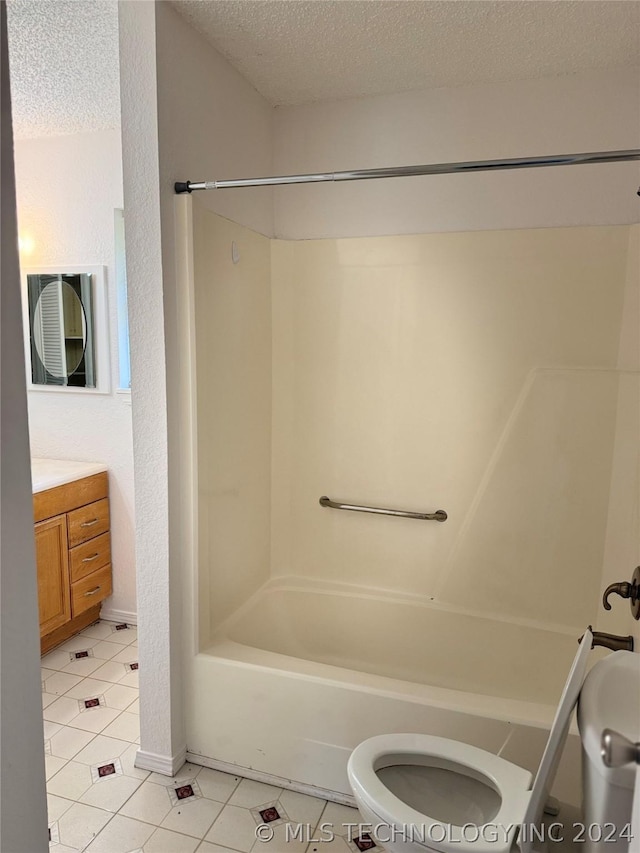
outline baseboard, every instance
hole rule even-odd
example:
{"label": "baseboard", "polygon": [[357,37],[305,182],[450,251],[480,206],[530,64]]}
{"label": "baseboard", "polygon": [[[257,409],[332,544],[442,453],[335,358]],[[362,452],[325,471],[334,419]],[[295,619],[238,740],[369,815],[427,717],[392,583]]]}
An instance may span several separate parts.
{"label": "baseboard", "polygon": [[135,767],[141,769],[159,773],[168,776],[175,776],[186,761],[187,750],[185,746],[172,756],[159,754],[139,749],[136,754],[135,763]]}
{"label": "baseboard", "polygon": [[213,759],[187,751],[186,760],[191,763],[227,773],[311,796],[355,808],[356,804],[353,796],[309,784],[296,781],[253,769],[243,767],[223,761]]}
{"label": "baseboard", "polygon": [[137,625],[137,613],[133,612],[109,608],[103,606],[100,612],[100,618],[103,620],[116,622],[121,624],[126,623],[130,625]]}

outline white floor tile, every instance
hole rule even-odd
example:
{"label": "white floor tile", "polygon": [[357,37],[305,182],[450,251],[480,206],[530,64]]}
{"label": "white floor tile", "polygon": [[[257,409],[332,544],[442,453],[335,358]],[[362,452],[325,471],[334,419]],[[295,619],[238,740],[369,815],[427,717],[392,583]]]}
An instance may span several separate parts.
{"label": "white floor tile", "polygon": [[231,848],[242,853],[249,853],[256,840],[256,823],[248,809],[226,804],[206,836],[206,840],[222,846]]}
{"label": "white floor tile", "polygon": [[68,760],[48,754],[45,754],[45,774],[47,782],[65,766]]}
{"label": "white floor tile", "polygon": [[258,838],[252,849],[253,853],[260,853],[261,850],[265,853],[305,853],[308,843],[306,840],[299,840],[293,836],[292,831],[287,832],[287,824],[280,824],[277,826],[273,827],[273,837],[268,840]]}
{"label": "white floor tile", "polygon": [[122,663],[109,660],[109,661],[102,663],[99,668],[94,671],[93,677],[102,680],[117,683],[121,681],[127,673],[126,667]]}
{"label": "white floor tile", "polygon": [[57,672],[53,675],[45,680],[45,691],[50,694],[63,695],[82,680],[82,676],[74,675],[70,673]]}
{"label": "white floor tile", "polygon": [[353,834],[353,828],[347,825],[358,824],[364,822],[357,809],[330,802],[328,802],[321,816],[320,823],[330,825],[336,835],[345,836],[349,834]]}
{"label": "white floor tile", "polygon": [[138,671],[129,671],[120,681],[119,683],[126,686],[131,687],[138,689],[139,687],[139,675]]}
{"label": "white floor tile", "polygon": [[85,853],[129,853],[134,850],[142,848],[154,831],[154,827],[148,824],[118,814],[114,816],[103,830],[87,849]]}
{"label": "white floor tile", "polygon": [[48,823],[59,820],[59,819],[73,804],[73,800],[68,799],[47,793]]}
{"label": "white floor tile", "polygon": [[117,739],[111,738],[101,735],[97,735],[88,745],[75,756],[75,761],[92,766],[104,764],[123,754],[130,746],[128,742]]}
{"label": "white floor tile", "polygon": [[57,844],[50,848],[53,853],[80,853],[77,848],[73,848],[63,845]]}
{"label": "white floor tile", "polygon": [[112,659],[115,661],[120,662],[125,664],[130,663],[137,662],[138,656],[138,652],[137,648],[130,646],[126,646]]}
{"label": "white floor tile", "polygon": [[198,775],[198,783],[203,795],[210,799],[224,803],[229,799],[240,781],[240,777],[235,776],[208,768],[202,768]]}
{"label": "white floor tile", "polygon": [[254,808],[260,805],[278,800],[282,793],[282,789],[274,786],[268,785],[245,778],[240,783],[231,797],[229,801],[230,804],[246,808]]}
{"label": "white floor tile", "polygon": [[120,713],[118,717],[103,730],[104,735],[118,738],[129,741],[133,743],[139,738],[140,732],[140,724],[138,715],[129,713],[125,711]]}
{"label": "white floor tile", "polygon": [[202,797],[191,801],[185,801],[173,807],[162,823],[162,827],[202,839],[222,810],[223,804]]}
{"label": "white floor tile", "polygon": [[69,652],[59,649],[50,652],[41,658],[41,668],[54,671],[61,671],[70,661]]}
{"label": "white floor tile", "polygon": [[87,677],[82,679],[79,683],[69,690],[65,695],[68,698],[80,699],[91,698],[106,693],[104,692],[114,685],[110,682],[101,680],[91,677]]}
{"label": "white floor tile", "polygon": [[196,853],[230,853],[230,849],[207,841],[203,841],[197,849]]}
{"label": "white floor tile", "polygon": [[114,630],[115,624],[112,624],[112,628],[111,639],[113,642],[117,642],[129,645],[132,642],[137,640],[137,628],[134,626],[130,626],[126,629]]}
{"label": "white floor tile", "polygon": [[68,673],[84,677],[86,677],[90,675],[104,663],[101,659],[90,656],[90,657],[69,661],[62,671]]}
{"label": "white floor tile", "polygon": [[49,739],[63,728],[62,724],[57,723],[46,720],[43,720],[43,727],[44,737],[45,741]]}
{"label": "white floor tile", "polygon": [[92,781],[90,767],[75,761],[71,760],[64,765],[47,783],[47,791],[52,794],[69,799],[77,800],[92,786]]}
{"label": "white floor tile", "polygon": [[63,758],[71,759],[93,739],[95,734],[65,726],[50,738],[51,746],[51,754]]}
{"label": "white floor tile", "polygon": [[88,638],[80,633],[68,639],[58,647],[58,650],[66,651],[68,652],[79,651],[92,648],[98,641],[94,638]]}
{"label": "white floor tile", "polygon": [[124,775],[113,775],[94,783],[79,799],[83,803],[101,808],[107,811],[114,812],[118,811],[135,792],[143,781]]}
{"label": "white floor tile", "polygon": [[101,621],[82,630],[80,635],[83,636],[103,640],[111,636],[113,632],[111,623]]}
{"label": "white floor tile", "polygon": [[201,766],[186,762],[181,768],[177,774],[173,776],[168,776],[157,773],[152,773],[149,780],[154,783],[165,786],[174,787],[179,783],[183,783],[196,778],[202,770]]}
{"label": "white floor tile", "polygon": [[105,701],[108,707],[112,707],[121,710],[130,710],[130,706],[138,699],[139,691],[134,688],[119,684],[109,684],[107,688],[104,692]]}
{"label": "white floor tile", "polygon": [[139,699],[136,699],[127,709],[130,713],[134,713],[139,715]]}
{"label": "white floor tile", "polygon": [[42,704],[43,710],[59,698],[57,695],[44,692],[42,694]]}
{"label": "white floor tile", "polygon": [[93,651],[95,659],[109,660],[122,651],[127,645],[118,643],[116,639],[112,641],[110,637],[109,640],[100,641],[93,647]]}
{"label": "white floor tile", "polygon": [[[307,849],[307,853],[353,853],[352,849],[347,843],[344,837],[337,835],[330,841],[321,841],[320,843],[312,842]],[[378,847],[378,850],[383,849]]]}
{"label": "white floor tile", "polygon": [[173,832],[158,827],[146,843],[143,848],[144,853],[194,853],[199,843],[199,839]]}
{"label": "white floor tile", "polygon": [[69,725],[75,728],[88,732],[99,733],[115,720],[121,712],[116,709],[99,706],[80,713],[70,721]]}
{"label": "white floor tile", "polygon": [[135,767],[135,761],[138,749],[138,745],[132,743],[126,751],[121,754],[120,758],[124,774],[127,775],[144,780],[150,777],[150,772],[139,768]]}
{"label": "white floor tile", "polygon": [[43,682],[49,677],[55,674],[55,670],[46,668],[41,666],[41,679]]}
{"label": "white floor tile", "polygon": [[167,789],[163,786],[157,785],[147,780],[138,789],[128,801],[120,810],[121,814],[127,815],[157,826],[161,824],[170,811],[172,807]]}
{"label": "white floor tile", "polygon": [[48,721],[55,722],[66,725],[74,719],[80,713],[77,700],[64,697],[57,697],[56,700],[43,709],[43,718]]}
{"label": "white floor tile", "polygon": [[76,803],[61,817],[58,823],[59,827],[60,843],[81,850],[98,834],[111,818],[111,814],[102,810],[78,803]]}
{"label": "white floor tile", "polygon": [[290,820],[296,823],[300,823],[307,824],[314,828],[319,820],[325,806],[325,801],[316,797],[309,796],[289,790],[284,790],[280,796],[279,800]]}

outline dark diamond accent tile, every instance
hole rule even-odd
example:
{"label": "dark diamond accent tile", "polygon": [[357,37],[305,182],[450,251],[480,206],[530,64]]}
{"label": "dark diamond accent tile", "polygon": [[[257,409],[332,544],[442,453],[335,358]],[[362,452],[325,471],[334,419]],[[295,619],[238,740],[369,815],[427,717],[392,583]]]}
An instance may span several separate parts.
{"label": "dark diamond accent tile", "polygon": [[130,671],[138,671],[139,669],[139,663],[137,662],[134,662],[126,665]]}
{"label": "dark diamond accent tile", "polygon": [[94,708],[100,706],[100,700],[97,696],[93,698],[85,699],[83,702],[85,709]]}
{"label": "dark diamond accent tile", "polygon": [[175,789],[175,794],[178,800],[184,800],[191,797],[195,797],[195,793],[192,784],[186,784]]}
{"label": "dark diamond accent tile", "polygon": [[114,763],[110,763],[100,766],[98,766],[97,771],[100,778],[116,774],[116,768]]}
{"label": "dark diamond accent tile", "polygon": [[269,807],[258,811],[264,823],[269,823],[280,819],[280,815],[276,807]]}
{"label": "dark diamond accent tile", "polygon": [[128,623],[121,623],[116,625],[114,630],[116,631],[120,631],[125,630],[129,628]]}
{"label": "dark diamond accent tile", "polygon": [[363,833],[360,837],[354,838],[354,842],[359,851],[364,851],[369,850],[376,847],[376,844],[368,833]]}
{"label": "dark diamond accent tile", "polygon": [[74,657],[76,660],[89,657],[89,651],[87,650],[81,650],[83,651],[78,651],[73,653]]}

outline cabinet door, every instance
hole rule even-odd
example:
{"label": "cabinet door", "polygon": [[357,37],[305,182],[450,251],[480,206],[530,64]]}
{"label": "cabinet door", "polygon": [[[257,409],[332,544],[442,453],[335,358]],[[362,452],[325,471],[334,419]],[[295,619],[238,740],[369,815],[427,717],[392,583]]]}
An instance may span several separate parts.
{"label": "cabinet door", "polygon": [[66,515],[61,515],[36,524],[35,529],[36,554],[38,585],[40,633],[42,637],[71,620],[70,584],[68,558],[67,527]]}

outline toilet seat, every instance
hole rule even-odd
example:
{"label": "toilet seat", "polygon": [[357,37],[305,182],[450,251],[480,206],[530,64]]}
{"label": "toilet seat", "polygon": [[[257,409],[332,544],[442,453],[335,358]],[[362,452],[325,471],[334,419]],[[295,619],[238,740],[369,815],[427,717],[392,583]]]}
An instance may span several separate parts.
{"label": "toilet seat", "polygon": [[[352,753],[348,763],[348,777],[358,805],[364,812],[388,827],[425,827],[426,840],[393,840],[390,845],[391,852],[434,850],[445,853],[507,853],[512,847],[520,826],[533,825],[540,817],[551,786],[568,732],[571,717],[585,676],[587,661],[594,637],[588,628],[582,637],[561,696],[534,782],[529,772],[482,749],[450,739],[418,734],[392,734],[373,737],[361,743]],[[448,769],[459,775],[474,778],[497,791],[502,801],[488,823],[481,824],[462,824],[480,829],[497,828],[499,836],[488,838],[484,833],[469,840],[466,836],[436,839],[429,833],[431,829],[442,828],[443,822],[428,815],[429,804],[425,802],[425,810],[418,811],[392,792],[377,775],[377,771],[385,767],[410,764]],[[517,838],[521,853],[533,853],[533,834],[523,833]],[[449,822],[450,827],[458,826]]]}
{"label": "toilet seat", "polygon": [[[374,814],[385,827],[419,827],[425,839],[436,839],[432,845],[428,840],[415,842],[426,849],[437,849],[446,853],[471,853],[504,853],[512,848],[516,832],[523,820],[531,793],[532,773],[482,749],[448,739],[435,736],[403,733],[372,737],[359,745],[351,755],[348,766],[349,779],[356,798]],[[428,815],[428,804],[423,811],[417,811],[392,792],[377,775],[377,771],[385,767],[410,764],[441,768],[476,779],[496,791],[501,800],[498,810],[488,823],[479,825],[480,838],[465,838],[462,831],[455,833],[456,826]],[[482,826],[496,828],[497,838],[483,841]],[[439,840],[444,828],[450,828],[451,839]]]}

